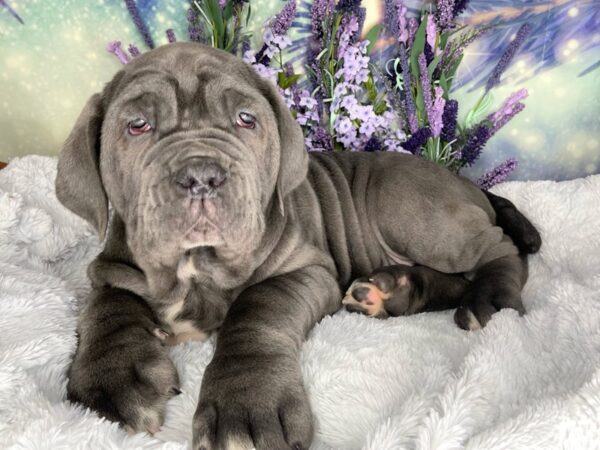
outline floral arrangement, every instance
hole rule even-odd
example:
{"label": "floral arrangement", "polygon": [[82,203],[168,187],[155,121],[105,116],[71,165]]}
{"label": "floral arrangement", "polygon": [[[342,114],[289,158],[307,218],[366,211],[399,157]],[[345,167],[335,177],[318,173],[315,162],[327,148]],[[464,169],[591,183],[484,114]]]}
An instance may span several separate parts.
{"label": "floral arrangement", "polygon": [[[251,34],[246,31],[251,12],[250,0],[192,0],[187,15],[189,40],[208,44],[239,55],[262,75],[276,83],[293,115],[304,131],[306,146],[309,151],[385,151],[406,152],[423,157],[456,172],[475,163],[489,139],[523,109],[527,91],[522,89],[509,96],[498,111],[486,114],[492,102],[492,93],[530,31],[527,24],[523,24],[493,70],[478,101],[459,121],[459,102],[452,98],[452,86],[467,47],[490,27],[467,28],[457,25],[457,17],[468,7],[468,0],[440,0],[424,4],[420,14],[409,16],[404,0],[384,0],[384,22],[363,34],[365,11],[360,0],[316,0],[303,4],[308,13],[298,14],[296,0],[288,0],[279,13],[265,24],[261,44],[254,49],[250,45]],[[517,160],[509,159],[477,180],[481,188],[487,189],[504,180],[517,166]],[[127,8],[146,45],[153,49],[154,42],[133,0],[125,0]],[[109,44],[109,48],[124,64],[141,52],[131,44],[127,55],[118,41]],[[293,27],[305,28],[310,33],[302,49],[287,36]],[[386,39],[388,57],[379,52],[380,64],[373,64],[376,41]],[[176,40],[173,30],[166,30],[169,43]]]}

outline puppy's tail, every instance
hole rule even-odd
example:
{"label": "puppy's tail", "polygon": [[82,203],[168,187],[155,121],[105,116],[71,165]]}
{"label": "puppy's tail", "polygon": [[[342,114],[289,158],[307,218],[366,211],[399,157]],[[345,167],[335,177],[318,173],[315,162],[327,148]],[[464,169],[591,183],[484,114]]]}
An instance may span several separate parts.
{"label": "puppy's tail", "polygon": [[540,249],[542,242],[541,237],[538,231],[534,226],[516,207],[513,203],[509,200],[486,191],[484,192],[496,213],[496,224],[502,228],[507,235],[511,238],[521,254],[534,254]]}

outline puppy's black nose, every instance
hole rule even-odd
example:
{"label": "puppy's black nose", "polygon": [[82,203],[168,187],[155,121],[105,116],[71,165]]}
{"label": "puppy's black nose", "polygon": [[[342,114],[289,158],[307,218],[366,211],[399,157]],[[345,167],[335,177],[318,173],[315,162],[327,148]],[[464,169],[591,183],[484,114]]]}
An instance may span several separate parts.
{"label": "puppy's black nose", "polygon": [[199,162],[197,163],[189,164],[178,171],[175,176],[174,181],[177,186],[191,195],[206,198],[214,197],[217,191],[225,182],[227,178],[227,174],[224,168],[216,162]]}

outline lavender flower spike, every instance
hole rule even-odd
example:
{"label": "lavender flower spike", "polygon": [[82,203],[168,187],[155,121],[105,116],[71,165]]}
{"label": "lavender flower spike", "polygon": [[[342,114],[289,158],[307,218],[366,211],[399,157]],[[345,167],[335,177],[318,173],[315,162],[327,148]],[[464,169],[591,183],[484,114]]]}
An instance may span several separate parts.
{"label": "lavender flower spike", "polygon": [[449,143],[456,139],[456,129],[458,113],[458,100],[452,99],[445,103],[444,111],[442,117],[443,126],[442,130],[441,135],[442,140]]}
{"label": "lavender flower spike", "polygon": [[525,105],[522,103],[518,103],[511,109],[510,113],[503,116],[493,124],[490,135],[490,137],[496,133],[525,108]]}
{"label": "lavender flower spike", "polygon": [[156,46],[155,45],[146,24],[142,18],[139,10],[136,5],[135,0],[124,0],[128,11],[136,27],[143,38],[147,46],[152,49]]}
{"label": "lavender flower spike", "polygon": [[469,0],[457,0],[454,5],[453,12],[454,17],[456,17],[463,13],[467,7]]}
{"label": "lavender flower spike", "polygon": [[490,91],[494,87],[500,84],[500,79],[502,75],[508,67],[530,31],[530,27],[526,22],[519,29],[514,40],[510,44],[498,62],[491,74],[486,84],[486,92]]}
{"label": "lavender flower spike", "polygon": [[480,125],[472,132],[466,143],[460,152],[460,158],[463,163],[470,166],[477,160],[480,155],[483,148],[489,139],[491,135],[489,128],[484,125]]}
{"label": "lavender flower spike", "polygon": [[399,42],[407,44],[409,39],[409,31],[406,17],[407,9],[401,0],[398,0],[397,5],[398,22],[398,26],[397,37]]}
{"label": "lavender flower spike", "polygon": [[119,41],[113,41],[108,44],[107,49],[108,52],[112,53],[119,59],[122,64],[127,64],[130,60],[128,56],[123,50],[121,47],[121,42]]}
{"label": "lavender flower spike", "polygon": [[438,25],[442,31],[443,30],[453,27],[454,12],[454,8],[455,0],[437,0],[437,7],[436,16]]}
{"label": "lavender flower spike", "polygon": [[400,42],[406,44],[409,38],[409,31],[408,31],[406,15],[407,9],[404,5],[402,0],[385,0],[385,24],[389,34]]}
{"label": "lavender flower spike", "polygon": [[201,23],[198,19],[198,15],[193,8],[189,8],[187,11],[188,31],[188,35],[191,42],[202,42],[203,40],[204,31]]}
{"label": "lavender flower spike", "polygon": [[435,49],[437,37],[437,30],[435,22],[432,16],[428,14],[427,18],[426,33],[426,40],[427,44],[431,47],[431,50]]}
{"label": "lavender flower spike", "polygon": [[296,15],[296,0],[289,0],[282,9],[275,17],[270,24],[272,30],[274,34],[281,35],[286,34],[292,23]]}
{"label": "lavender flower spike", "polygon": [[167,29],[166,31],[166,35],[169,43],[173,43],[176,42],[176,37],[173,29]]}
{"label": "lavender flower spike", "polygon": [[321,40],[324,36],[324,25],[328,15],[330,14],[333,8],[333,4],[332,0],[314,0],[311,7],[310,11],[311,19],[311,27],[312,37],[317,40]]}
{"label": "lavender flower spike", "polygon": [[443,123],[442,118],[446,101],[443,96],[444,92],[442,88],[436,85],[435,89],[435,99],[433,103],[431,111],[428,111],[428,116],[429,122],[433,137],[439,137],[443,127]]}
{"label": "lavender flower spike", "polygon": [[489,115],[488,118],[494,124],[500,120],[505,116],[512,113],[513,108],[517,105],[524,99],[528,96],[528,92],[526,89],[522,89],[517,91],[510,95],[508,99],[504,103],[500,109],[494,113]]}
{"label": "lavender flower spike", "polygon": [[431,93],[431,89],[427,67],[427,63],[425,54],[421,53],[418,57],[419,70],[420,74],[420,79],[424,102],[425,107],[430,124],[431,122],[433,111],[433,101]]}
{"label": "lavender flower spike", "polygon": [[518,165],[517,159],[510,158],[498,166],[484,174],[484,175],[477,180],[476,184],[482,189],[487,191],[488,190],[497,184],[505,181],[508,176]]}
{"label": "lavender flower spike", "polygon": [[428,138],[431,137],[431,130],[427,127],[418,130],[414,133],[412,135],[408,140],[401,144],[401,147],[413,154],[419,154],[422,146],[426,143]]}
{"label": "lavender flower spike", "polygon": [[402,75],[404,83],[404,87],[407,119],[411,133],[415,133],[418,129],[418,125],[414,101],[412,93],[411,74],[408,63],[408,57],[406,51],[406,47],[401,43],[399,57],[402,71]]}
{"label": "lavender flower spike", "polygon": [[384,0],[384,23],[388,34],[392,36],[396,36],[396,32],[398,28],[398,18],[396,6],[397,0]]}
{"label": "lavender flower spike", "polygon": [[407,45],[411,46],[413,42],[417,31],[419,26],[419,24],[416,18],[415,17],[411,17],[408,21],[407,29],[408,31],[408,41]]}
{"label": "lavender flower spike", "polygon": [[136,46],[133,44],[129,44],[128,50],[130,54],[132,57],[136,57],[140,55],[141,53],[137,46]]}

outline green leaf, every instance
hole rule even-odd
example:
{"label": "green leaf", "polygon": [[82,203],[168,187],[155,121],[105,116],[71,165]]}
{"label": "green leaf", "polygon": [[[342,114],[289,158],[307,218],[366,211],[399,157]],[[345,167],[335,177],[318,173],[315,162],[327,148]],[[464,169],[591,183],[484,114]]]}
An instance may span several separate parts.
{"label": "green leaf", "polygon": [[299,74],[295,74],[290,76],[286,76],[284,72],[279,72],[277,76],[277,84],[283,89],[289,88],[291,86],[297,82],[297,80],[302,76]]}
{"label": "green leaf", "polygon": [[439,55],[435,57],[434,58],[428,67],[428,72],[429,78],[432,82],[433,80],[433,74],[435,70],[441,59],[441,55]]}
{"label": "green leaf", "polygon": [[387,109],[387,103],[384,101],[380,101],[374,105],[374,111],[376,115],[380,115],[384,113]]}
{"label": "green leaf", "polygon": [[446,45],[450,36],[450,33],[446,32],[444,32],[440,34],[440,41],[439,45],[442,50],[446,49]]}
{"label": "green leaf", "polygon": [[468,113],[465,119],[465,128],[468,129],[472,128],[476,124],[480,122],[493,102],[493,97],[491,92],[486,93]]}
{"label": "green leaf", "polygon": [[224,49],[224,33],[225,25],[224,25],[222,12],[218,3],[218,0],[204,0],[204,1],[208,8],[208,13],[211,20],[215,37],[215,42],[218,48]]}
{"label": "green leaf", "polygon": [[417,93],[415,97],[415,104],[420,125],[426,124],[426,118],[427,118],[424,101],[423,90],[420,83],[416,83]]}
{"label": "green leaf", "polygon": [[448,81],[445,74],[443,73],[441,73],[440,80],[440,86],[443,88],[444,92],[444,97],[447,101],[449,98],[449,88]]}
{"label": "green leaf", "polygon": [[233,13],[233,4],[234,2],[232,0],[228,0],[228,1],[222,13],[223,17],[224,20],[227,21],[232,17]]}
{"label": "green leaf", "polygon": [[248,2],[248,10],[245,23],[245,25],[247,28],[250,20],[252,11],[250,2]]}
{"label": "green leaf", "polygon": [[365,37],[365,39],[369,41],[369,43],[367,47],[367,55],[370,55],[376,43],[383,28],[382,24],[378,24],[371,27],[371,28],[367,33]]}
{"label": "green leaf", "polygon": [[423,54],[426,37],[426,30],[427,16],[426,14],[421,17],[421,23],[415,35],[410,55],[410,64],[412,73],[415,78],[419,78],[419,72],[418,57],[422,52]]}

